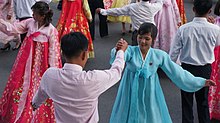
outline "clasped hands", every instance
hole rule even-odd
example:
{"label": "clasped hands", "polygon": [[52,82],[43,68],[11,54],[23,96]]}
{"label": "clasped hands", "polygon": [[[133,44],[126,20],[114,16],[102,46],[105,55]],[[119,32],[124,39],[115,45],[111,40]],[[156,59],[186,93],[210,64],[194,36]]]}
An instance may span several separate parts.
{"label": "clasped hands", "polygon": [[121,50],[123,50],[125,53],[126,48],[127,50],[128,44],[122,37],[116,44],[115,49],[116,47],[116,51]]}

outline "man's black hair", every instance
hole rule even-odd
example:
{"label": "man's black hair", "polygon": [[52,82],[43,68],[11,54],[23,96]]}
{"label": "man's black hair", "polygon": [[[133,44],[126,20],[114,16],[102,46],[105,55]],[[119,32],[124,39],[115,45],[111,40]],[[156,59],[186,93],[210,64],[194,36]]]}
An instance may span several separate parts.
{"label": "man's black hair", "polygon": [[197,14],[202,16],[208,13],[211,8],[212,8],[212,3],[213,5],[212,0],[194,0],[194,8]]}
{"label": "man's black hair", "polygon": [[80,32],[71,32],[68,34],[64,35],[61,39],[61,46],[62,54],[67,58],[69,58],[78,57],[82,51],[86,51],[88,48],[88,41],[86,37]]}

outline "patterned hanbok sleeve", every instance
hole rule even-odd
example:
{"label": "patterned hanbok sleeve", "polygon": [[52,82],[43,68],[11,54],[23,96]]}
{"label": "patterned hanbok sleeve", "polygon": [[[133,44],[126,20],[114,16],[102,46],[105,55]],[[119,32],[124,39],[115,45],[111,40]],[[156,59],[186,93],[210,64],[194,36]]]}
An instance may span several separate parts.
{"label": "patterned hanbok sleeve", "polygon": [[87,19],[91,22],[92,21],[92,17],[91,12],[89,7],[88,0],[82,0],[83,4],[83,7],[82,7],[85,15]]}
{"label": "patterned hanbok sleeve", "polygon": [[13,23],[8,22],[2,19],[0,19],[0,31],[1,31],[10,36],[14,36],[14,35],[26,33],[28,29],[27,25],[32,21],[34,20],[31,18],[29,19],[27,19],[20,22],[16,21]]}
{"label": "patterned hanbok sleeve", "polygon": [[60,43],[58,39],[58,33],[56,28],[53,28],[50,35],[49,42],[49,66],[52,67],[61,67],[61,62]]}
{"label": "patterned hanbok sleeve", "polygon": [[8,9],[7,7],[8,13],[7,15],[12,16],[13,16],[14,8],[13,9],[14,4],[13,6],[13,0],[9,0],[8,3],[9,1],[8,5]]}
{"label": "patterned hanbok sleeve", "polygon": [[180,23],[181,23],[181,19],[179,10],[176,0],[172,0],[172,5],[174,9],[175,16],[176,18],[177,24]]}

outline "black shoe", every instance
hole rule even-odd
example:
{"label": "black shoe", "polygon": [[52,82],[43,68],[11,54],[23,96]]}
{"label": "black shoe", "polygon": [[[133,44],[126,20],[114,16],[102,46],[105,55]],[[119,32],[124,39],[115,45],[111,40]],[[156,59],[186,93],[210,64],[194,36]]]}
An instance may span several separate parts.
{"label": "black shoe", "polygon": [[127,33],[124,32],[122,32],[122,36],[123,36]]}
{"label": "black shoe", "polygon": [[0,48],[0,50],[6,51],[4,50],[10,50],[11,46],[10,44],[5,44],[7,45],[2,48]]}
{"label": "black shoe", "polygon": [[21,43],[20,42],[19,46],[16,47],[16,46],[11,49],[13,50],[17,50],[21,47]]}

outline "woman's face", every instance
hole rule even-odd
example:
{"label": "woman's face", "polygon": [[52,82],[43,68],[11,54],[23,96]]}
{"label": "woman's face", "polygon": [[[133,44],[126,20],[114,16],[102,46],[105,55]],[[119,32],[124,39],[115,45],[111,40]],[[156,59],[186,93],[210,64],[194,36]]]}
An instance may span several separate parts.
{"label": "woman's face", "polygon": [[35,21],[40,22],[44,21],[44,19],[45,15],[42,16],[35,11],[33,11],[33,17]]}
{"label": "woman's face", "polygon": [[150,48],[152,44],[152,40],[151,33],[145,33],[147,34],[139,35],[138,33],[137,40],[138,44],[140,48],[140,49],[145,50],[149,49]]}

